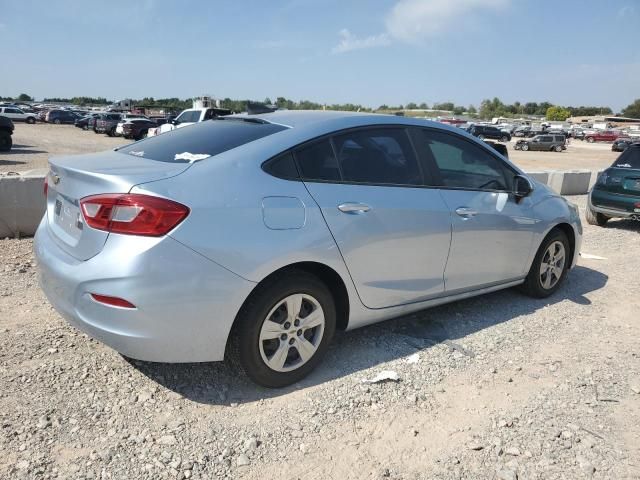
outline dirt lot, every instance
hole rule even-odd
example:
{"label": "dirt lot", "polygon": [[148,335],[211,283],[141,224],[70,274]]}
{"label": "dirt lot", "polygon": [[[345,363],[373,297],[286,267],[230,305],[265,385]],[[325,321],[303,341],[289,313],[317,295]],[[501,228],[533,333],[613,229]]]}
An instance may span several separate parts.
{"label": "dirt lot", "polygon": [[[226,364],[169,365],[130,361],[68,326],[50,307],[38,287],[31,240],[0,240],[0,478],[147,479],[169,478],[316,479],[640,479],[640,339],[639,222],[612,221],[607,228],[586,226],[583,251],[605,259],[582,259],[561,290],[549,300],[533,300],[511,290],[448,305],[337,336],[324,363],[312,376],[295,387],[274,391],[256,387]],[[396,370],[401,381],[366,385],[361,382],[384,370]],[[572,200],[585,207],[584,196]]]}
{"label": "dirt lot", "polygon": [[[121,138],[111,138],[103,134],[97,135],[90,131],[83,131],[70,125],[60,125],[40,124],[32,125],[17,123],[14,135],[14,149],[9,153],[0,153],[0,172],[23,171],[38,168],[46,168],[48,157],[53,155],[86,153],[110,149],[130,142]],[[610,144],[590,144],[576,140],[571,143],[564,153],[540,152],[523,152],[512,149],[515,142],[510,142],[508,146],[511,160],[526,171],[586,169],[593,170],[602,169],[611,165],[618,154],[610,150]]]}

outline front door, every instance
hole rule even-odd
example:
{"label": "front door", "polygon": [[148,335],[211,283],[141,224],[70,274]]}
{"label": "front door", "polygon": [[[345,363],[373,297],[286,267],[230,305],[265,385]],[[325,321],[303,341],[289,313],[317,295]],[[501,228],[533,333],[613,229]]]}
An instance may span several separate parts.
{"label": "front door", "polygon": [[527,263],[532,246],[535,221],[530,198],[516,199],[512,193],[513,178],[517,172],[487,149],[460,135],[425,129],[416,133],[416,143],[435,169],[443,198],[451,213],[452,223],[452,239],[449,257],[445,271],[445,287],[447,294],[478,288],[521,278],[526,275]]}
{"label": "front door", "polygon": [[423,173],[419,168],[405,128],[381,128],[359,129],[314,142],[296,151],[295,155],[301,174],[310,193],[319,206],[347,266],[363,304],[370,308],[381,308],[415,302],[441,295],[444,290],[443,276],[451,239],[451,225],[450,212],[438,190],[423,186]]}

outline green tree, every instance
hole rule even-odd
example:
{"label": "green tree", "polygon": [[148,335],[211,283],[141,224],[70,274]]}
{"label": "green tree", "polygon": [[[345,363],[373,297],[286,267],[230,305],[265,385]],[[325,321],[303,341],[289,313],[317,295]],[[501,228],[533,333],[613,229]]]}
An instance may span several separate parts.
{"label": "green tree", "polygon": [[33,101],[33,97],[32,97],[25,93],[21,93],[18,97],[17,100],[20,101]]}
{"label": "green tree", "polygon": [[452,110],[453,114],[456,115],[461,115],[465,112],[465,108],[461,106],[455,106]]}
{"label": "green tree", "polygon": [[635,101],[623,109],[622,112],[623,116],[633,118],[640,118],[640,99],[636,99]]}
{"label": "green tree", "polygon": [[405,108],[408,109],[417,109],[418,107],[418,105],[417,104],[413,102],[408,102]]}
{"label": "green tree", "polygon": [[545,116],[547,120],[552,121],[564,121],[571,116],[571,112],[567,109],[563,107],[557,106],[550,106],[546,111]]}
{"label": "green tree", "polygon": [[452,111],[455,107],[455,105],[451,102],[444,102],[442,103],[435,103],[432,108],[435,110],[450,111]]}
{"label": "green tree", "polygon": [[429,108],[427,103],[423,102],[421,103],[420,103],[419,107],[420,109],[424,109],[425,110]]}
{"label": "green tree", "polygon": [[469,105],[467,108],[467,112],[472,115],[477,114],[477,110],[475,106],[473,105]]}

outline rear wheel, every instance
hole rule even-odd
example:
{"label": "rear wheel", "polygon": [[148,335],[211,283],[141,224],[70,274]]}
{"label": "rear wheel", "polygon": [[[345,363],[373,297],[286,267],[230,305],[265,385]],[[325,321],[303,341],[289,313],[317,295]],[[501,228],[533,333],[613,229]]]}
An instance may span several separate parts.
{"label": "rear wheel", "polygon": [[289,271],[253,293],[241,310],[236,321],[236,326],[232,340],[235,344],[234,350],[244,371],[255,382],[266,387],[277,388],[292,384],[307,376],[320,362],[327,349],[335,330],[336,313],[334,300],[327,286],[316,277],[303,271]]}
{"label": "rear wheel", "polygon": [[0,151],[10,151],[12,147],[12,139],[11,134],[8,133],[10,132],[4,131],[0,131]]}
{"label": "rear wheel", "polygon": [[561,145],[558,145],[554,147],[554,151],[559,153],[563,150]]}
{"label": "rear wheel", "polygon": [[528,295],[537,298],[544,298],[549,296],[557,290],[566,276],[567,270],[570,264],[570,251],[568,239],[564,232],[558,229],[554,229],[545,239],[542,243],[533,262],[525,281],[521,286],[521,290]]}
{"label": "rear wheel", "polygon": [[501,142],[505,143],[509,141],[509,137],[507,136],[502,136],[500,139]]}
{"label": "rear wheel", "polygon": [[61,124],[61,120],[59,119],[55,119],[53,123],[57,125],[60,125]]}
{"label": "rear wheel", "polygon": [[605,226],[610,218],[603,214],[598,212],[593,211],[590,207],[587,207],[585,214],[586,220],[588,224],[598,226]]}
{"label": "rear wheel", "polygon": [[595,141],[596,140],[592,137],[589,137],[586,139],[588,143],[594,143]]}
{"label": "rear wheel", "polygon": [[529,145],[527,143],[523,143],[525,144],[522,144],[521,149],[522,150],[524,151],[528,151],[529,149]]}
{"label": "rear wheel", "polygon": [[35,118],[33,117],[29,117],[26,119],[26,123],[31,124],[35,124],[36,122]]}

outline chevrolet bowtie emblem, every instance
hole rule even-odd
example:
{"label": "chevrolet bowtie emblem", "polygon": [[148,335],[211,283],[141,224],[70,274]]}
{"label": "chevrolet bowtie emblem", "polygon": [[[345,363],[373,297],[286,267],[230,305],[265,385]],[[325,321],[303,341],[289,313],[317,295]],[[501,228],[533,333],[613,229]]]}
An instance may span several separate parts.
{"label": "chevrolet bowtie emblem", "polygon": [[52,179],[54,184],[57,185],[60,181],[61,180],[59,176],[54,174],[53,176],[52,174]]}

